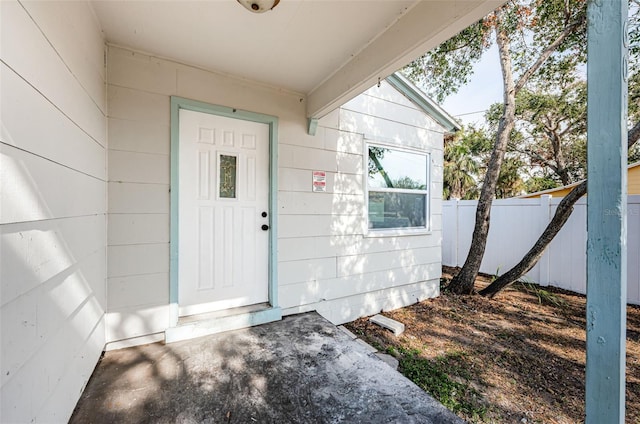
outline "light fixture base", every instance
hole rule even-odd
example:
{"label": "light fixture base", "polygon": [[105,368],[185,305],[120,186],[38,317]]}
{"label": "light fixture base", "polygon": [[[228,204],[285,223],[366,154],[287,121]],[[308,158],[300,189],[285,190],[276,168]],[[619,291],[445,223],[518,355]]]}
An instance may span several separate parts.
{"label": "light fixture base", "polygon": [[272,9],[277,6],[280,0],[237,0],[240,4],[248,10],[255,13],[263,13]]}

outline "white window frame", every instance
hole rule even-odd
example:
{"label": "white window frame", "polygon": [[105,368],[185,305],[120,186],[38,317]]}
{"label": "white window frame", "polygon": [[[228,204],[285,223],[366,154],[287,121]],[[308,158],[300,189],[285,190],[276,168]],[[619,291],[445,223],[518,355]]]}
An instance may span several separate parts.
{"label": "white window frame", "polygon": [[[364,236],[371,237],[407,236],[414,235],[431,234],[431,175],[432,165],[431,160],[432,156],[430,151],[428,151],[369,140],[365,140],[364,147],[364,163],[365,207],[364,211],[366,232]],[[426,190],[383,188],[370,188],[368,171],[369,151],[369,147],[377,147],[426,156]],[[400,193],[421,194],[425,194],[425,227],[376,228],[369,228],[369,192],[387,192]]]}

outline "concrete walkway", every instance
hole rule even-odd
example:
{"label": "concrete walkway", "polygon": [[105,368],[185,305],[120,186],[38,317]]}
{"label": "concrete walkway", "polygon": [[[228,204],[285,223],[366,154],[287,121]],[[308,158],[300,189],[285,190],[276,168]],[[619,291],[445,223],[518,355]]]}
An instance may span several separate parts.
{"label": "concrete walkway", "polygon": [[279,322],[166,345],[159,343],[108,352],[97,367],[74,412],[70,423],[394,423],[462,423],[464,422],[378,358],[368,349],[314,312],[288,317]]}

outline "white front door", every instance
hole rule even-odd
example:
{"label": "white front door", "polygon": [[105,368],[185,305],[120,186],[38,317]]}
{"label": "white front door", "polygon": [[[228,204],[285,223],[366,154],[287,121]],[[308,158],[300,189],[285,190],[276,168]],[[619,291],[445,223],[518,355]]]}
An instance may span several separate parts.
{"label": "white front door", "polygon": [[261,303],[268,301],[268,276],[269,238],[268,234],[269,164],[269,125],[185,110],[179,110],[179,245],[178,281],[179,289],[179,315],[184,316]]}

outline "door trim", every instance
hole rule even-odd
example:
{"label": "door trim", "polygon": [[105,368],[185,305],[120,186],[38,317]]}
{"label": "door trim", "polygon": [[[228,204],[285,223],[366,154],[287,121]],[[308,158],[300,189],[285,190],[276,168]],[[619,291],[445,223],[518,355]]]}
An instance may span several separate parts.
{"label": "door trim", "polygon": [[171,137],[170,160],[171,177],[170,184],[170,281],[169,292],[170,312],[169,327],[174,327],[178,324],[179,308],[178,265],[179,249],[179,222],[178,218],[179,204],[179,111],[182,109],[237,119],[267,124],[269,128],[269,218],[268,273],[268,296],[271,309],[278,310],[277,263],[277,185],[278,165],[277,161],[278,137],[278,118],[274,116],[241,110],[207,103],[171,95]]}

